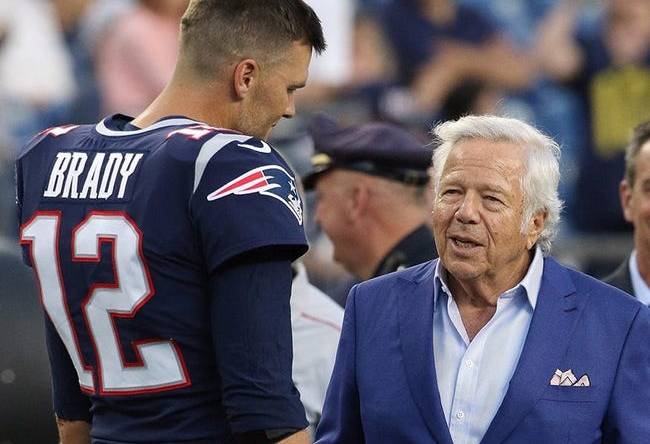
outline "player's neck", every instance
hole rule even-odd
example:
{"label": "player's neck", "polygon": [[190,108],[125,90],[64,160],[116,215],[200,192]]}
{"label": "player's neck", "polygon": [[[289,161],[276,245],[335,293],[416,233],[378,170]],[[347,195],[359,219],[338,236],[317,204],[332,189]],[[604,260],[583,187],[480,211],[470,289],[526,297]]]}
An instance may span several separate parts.
{"label": "player's neck", "polygon": [[228,102],[214,99],[206,89],[195,86],[191,87],[176,79],[175,78],[149,106],[132,121],[133,125],[141,128],[145,128],[168,116],[182,116],[220,128],[230,128],[232,111],[225,107],[216,104]]}

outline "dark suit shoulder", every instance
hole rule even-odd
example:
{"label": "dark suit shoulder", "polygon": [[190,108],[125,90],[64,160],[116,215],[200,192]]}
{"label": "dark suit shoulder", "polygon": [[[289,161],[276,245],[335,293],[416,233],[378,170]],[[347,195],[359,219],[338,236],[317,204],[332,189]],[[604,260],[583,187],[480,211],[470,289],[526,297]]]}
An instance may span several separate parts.
{"label": "dark suit shoulder", "polygon": [[634,290],[632,284],[630,272],[629,261],[629,257],[619,265],[616,270],[609,275],[604,278],[603,282],[618,288],[634,296]]}
{"label": "dark suit shoulder", "polygon": [[610,310],[627,313],[633,316],[641,308],[645,306],[629,294],[611,285],[586,274],[563,266],[561,266],[568,274],[575,286],[577,294],[587,296],[589,307],[598,310]]}

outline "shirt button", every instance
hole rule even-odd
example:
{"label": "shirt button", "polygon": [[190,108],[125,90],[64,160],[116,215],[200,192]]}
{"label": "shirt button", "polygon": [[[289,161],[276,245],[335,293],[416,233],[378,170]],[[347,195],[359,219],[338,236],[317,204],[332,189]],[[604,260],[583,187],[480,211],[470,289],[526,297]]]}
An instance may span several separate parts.
{"label": "shirt button", "polygon": [[461,410],[457,411],[456,415],[455,415],[458,421],[463,421],[464,417],[465,417],[465,413]]}
{"label": "shirt button", "polygon": [[465,366],[468,368],[472,368],[474,364],[472,360],[471,359],[467,359],[465,362]]}

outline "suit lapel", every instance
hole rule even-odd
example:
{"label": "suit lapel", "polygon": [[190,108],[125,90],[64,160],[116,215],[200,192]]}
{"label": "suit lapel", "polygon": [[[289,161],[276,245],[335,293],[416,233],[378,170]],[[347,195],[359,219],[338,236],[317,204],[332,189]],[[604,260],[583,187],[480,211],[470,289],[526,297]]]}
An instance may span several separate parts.
{"label": "suit lapel", "polygon": [[432,261],[424,273],[414,281],[400,280],[401,286],[396,289],[399,293],[399,329],[401,349],[411,394],[422,415],[431,434],[438,443],[453,444],[451,439],[442,409],[436,378],[433,349],[433,272],[436,262]]}
{"label": "suit lapel", "polygon": [[552,259],[548,257],[545,261],[543,276],[537,303],[520,358],[503,401],[481,442],[483,444],[503,442],[516,426],[533,408],[549,384],[551,378],[567,349],[579,313],[577,296],[573,284],[565,270]]}

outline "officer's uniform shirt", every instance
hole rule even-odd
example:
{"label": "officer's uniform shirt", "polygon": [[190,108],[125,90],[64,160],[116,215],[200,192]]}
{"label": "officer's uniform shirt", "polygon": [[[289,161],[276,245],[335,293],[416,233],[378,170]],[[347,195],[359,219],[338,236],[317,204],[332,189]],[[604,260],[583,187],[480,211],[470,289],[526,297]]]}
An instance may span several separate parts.
{"label": "officer's uniform shirt", "polygon": [[381,262],[372,277],[379,276],[412,266],[420,263],[425,262],[437,257],[437,252],[431,230],[426,225],[422,225],[401,240],[385,257]]}

